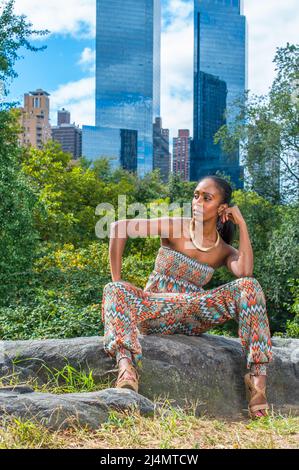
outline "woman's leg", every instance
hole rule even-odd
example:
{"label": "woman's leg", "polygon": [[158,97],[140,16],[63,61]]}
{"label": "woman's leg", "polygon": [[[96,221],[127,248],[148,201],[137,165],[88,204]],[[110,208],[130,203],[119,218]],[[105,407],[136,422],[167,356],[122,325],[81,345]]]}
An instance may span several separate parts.
{"label": "woman's leg", "polygon": [[[260,284],[255,278],[249,277],[245,277],[236,280],[214,289],[207,291],[205,296],[200,300],[206,303],[217,322],[217,312],[224,308],[229,314],[227,319],[233,318],[239,323],[239,335],[243,349],[247,357],[247,366],[250,370],[250,376],[254,386],[260,389],[265,389],[266,385],[266,364],[273,359],[272,347],[266,305],[266,300]],[[267,404],[266,396],[258,393],[250,399],[250,406]],[[200,319],[198,324],[193,327],[188,318],[184,327],[187,332],[190,326],[190,334],[196,334],[202,320]],[[268,413],[263,409],[260,409],[252,413],[256,416],[264,416]]]}
{"label": "woman's leg", "polygon": [[231,282],[226,285],[234,300],[234,304],[229,309],[230,317],[235,319],[239,326],[238,332],[242,347],[247,359],[247,368],[250,369],[251,374],[257,376],[266,375],[267,368],[267,364],[273,360],[272,344],[269,326],[265,295],[259,282],[254,277],[244,277]]}
{"label": "woman's leg", "polygon": [[179,319],[184,317],[183,306],[186,305],[186,300],[182,299],[183,294],[158,293],[146,292],[132,284],[124,281],[114,281],[105,285],[103,290],[102,305],[102,320],[104,324],[104,349],[107,354],[116,359],[117,365],[121,358],[126,358],[131,361],[136,367],[141,366],[142,351],[138,336],[140,332],[138,328],[138,323],[142,324],[147,320],[158,319],[159,324],[164,334],[171,334]]}
{"label": "woman's leg", "polygon": [[273,358],[272,345],[266,305],[266,300],[262,288],[257,279],[250,277],[243,277],[230,282],[210,290],[206,290],[204,294],[199,294],[199,299],[195,293],[194,313],[190,316],[187,316],[182,328],[183,332],[187,334],[198,334],[202,328],[211,327],[222,324],[233,318],[239,325],[238,332],[242,347],[247,359],[247,367],[252,375],[259,376],[266,375],[266,366]]}
{"label": "woman's leg", "polygon": [[266,374],[266,365],[272,358],[272,347],[267,314],[265,297],[258,281],[252,277],[242,277],[213,289],[197,293],[152,293],[146,292],[132,284],[122,281],[110,282],[104,286],[102,308],[102,319],[105,324],[105,334],[104,347],[106,352],[118,361],[122,357],[129,357],[136,365],[141,364],[142,353],[140,344],[138,340],[138,322],[149,324],[151,333],[171,334],[177,332],[194,335],[234,318],[239,324],[239,335],[242,347],[247,357],[247,366],[252,374],[259,375]]}

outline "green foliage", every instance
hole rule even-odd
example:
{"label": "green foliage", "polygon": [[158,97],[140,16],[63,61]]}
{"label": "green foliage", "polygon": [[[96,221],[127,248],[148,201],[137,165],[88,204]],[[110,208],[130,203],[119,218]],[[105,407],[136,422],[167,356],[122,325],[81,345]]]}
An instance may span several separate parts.
{"label": "green foliage", "polygon": [[14,9],[15,0],[2,0],[2,5],[0,5],[0,84],[2,83],[4,87],[2,91],[3,95],[6,96],[8,92],[7,82],[11,79],[17,77],[18,75],[14,69],[15,62],[21,57],[18,54],[19,49],[23,47],[31,51],[37,51],[44,50],[47,46],[35,47],[27,40],[33,35],[43,36],[50,32],[47,30],[33,30],[31,22],[26,22],[26,19],[24,15],[15,15],[13,11]]}
{"label": "green foliage", "polygon": [[[263,288],[266,297],[271,331],[285,331],[287,322],[293,318],[289,308],[292,302],[292,294],[287,281],[292,278],[298,278],[299,254],[298,232],[299,206],[280,206],[272,204],[254,192],[247,192],[240,190],[233,193],[234,202],[239,208],[246,222],[254,253],[254,269],[253,276],[257,278]],[[212,280],[207,287],[212,288],[233,280],[234,276],[223,266],[215,272]],[[231,323],[232,328],[226,324],[216,330],[237,332],[235,326]],[[238,249],[239,235],[236,235],[234,245]]]}
{"label": "green foliage", "polygon": [[[113,171],[105,164],[70,166],[70,154],[65,154],[58,143],[50,142],[42,150],[24,149],[21,158],[23,172],[37,201],[31,208],[36,228],[42,242],[35,258],[34,269],[20,277],[23,283],[18,289],[17,301],[1,311],[1,337],[8,339],[48,337],[67,337],[93,335],[102,331],[100,309],[102,290],[106,282],[111,281],[108,251],[109,238],[94,242],[96,221],[95,209],[100,202],[108,202],[117,208],[119,194],[127,194],[127,204],[141,200],[145,203],[148,216],[153,203],[168,204],[172,202],[178,203],[179,211],[173,211],[173,215],[181,215],[181,203],[191,202],[195,182],[187,183],[176,177],[171,177],[168,185],[164,186],[160,182],[158,173],[154,172],[141,181],[135,175],[120,169]],[[247,223],[255,257],[254,274],[265,290],[270,321],[271,330],[285,332],[287,324],[294,335],[295,327],[289,323],[294,318],[288,308],[293,299],[287,284],[289,278],[298,278],[298,230],[296,222],[298,218],[298,206],[281,206],[273,204],[253,191],[236,190],[233,194],[234,203],[238,205]],[[137,238],[128,238],[123,257],[122,277],[143,289],[154,266],[155,257],[160,245],[160,237]],[[223,266],[216,271],[207,288],[212,288],[236,278]],[[237,323],[231,320],[211,332],[237,336]],[[11,279],[6,279],[7,290],[11,288]],[[238,235],[233,244],[238,249]],[[158,211],[150,216],[161,216]],[[132,213],[130,217],[139,216]]]}
{"label": "green foliage", "polygon": [[95,228],[96,220],[95,209],[98,203],[106,199],[107,190],[103,182],[99,181],[92,170],[70,165],[71,156],[61,150],[61,145],[53,141],[48,141],[42,150],[31,147],[23,150],[22,165],[23,171],[28,177],[38,197],[39,204],[34,212],[36,227],[40,234],[41,239],[46,241],[50,240],[63,243],[76,242],[86,239],[91,240],[95,238]]}
{"label": "green foliage", "polygon": [[174,173],[169,174],[169,179],[167,187],[167,195],[170,199],[171,203],[175,202],[181,204],[187,200],[191,202],[193,195],[194,188],[195,182],[188,182],[182,181],[181,175]]}
{"label": "green foliage", "polygon": [[[273,61],[276,67],[276,77],[268,94],[262,96],[250,95],[247,90],[243,99],[233,105],[239,108],[238,114],[232,124],[221,127],[215,136],[215,143],[221,142],[224,150],[229,154],[234,151],[239,142],[243,150],[244,164],[252,178],[251,188],[267,198],[270,202],[287,204],[291,201],[298,201],[298,190],[299,176],[298,172],[299,132],[299,101],[298,97],[299,77],[299,46],[287,43],[286,47],[277,48],[276,54]],[[279,192],[279,179],[282,183],[283,191]]]}
{"label": "green foliage", "polygon": [[[108,248],[106,244],[94,242],[87,247],[76,249],[74,245],[66,244],[61,248],[54,244],[46,244],[41,248],[36,260],[34,268],[34,276],[31,276],[27,286],[19,290],[17,300],[10,305],[0,309],[0,339],[5,340],[29,339],[40,338],[65,338],[100,335],[104,333],[101,318],[101,307],[103,287],[106,283],[111,281]],[[143,288],[150,273],[153,268],[153,252],[151,256],[131,255],[124,259],[123,268],[124,277],[129,281]],[[155,241],[148,238],[148,243]]]}
{"label": "green foliage", "polygon": [[295,279],[289,279],[288,283],[291,293],[293,297],[293,304],[288,306],[289,310],[294,317],[291,319],[287,320],[286,325],[286,337],[299,338],[299,278]]}
{"label": "green foliage", "polygon": [[18,52],[21,47],[34,51],[43,50],[44,46],[40,48],[33,47],[28,40],[33,34],[38,35],[46,35],[48,31],[31,30],[31,23],[26,22],[24,15],[18,16],[13,13],[14,0],[3,0],[0,9],[0,202],[0,248],[1,252],[0,271],[0,305],[4,305],[9,302],[24,284],[24,275],[30,271],[38,239],[38,234],[34,228],[33,215],[34,208],[37,200],[28,180],[24,174],[20,165],[21,151],[18,142],[18,135],[20,128],[18,121],[19,113],[15,110],[9,110],[13,104],[4,102],[4,98],[8,93],[8,84],[11,79],[17,76],[14,66],[19,57]]}
{"label": "green foliage", "polygon": [[0,309],[0,339],[61,338],[66,338],[84,336],[92,336],[103,332],[101,320],[101,298],[104,285],[111,280],[109,270],[109,265],[107,247],[95,243],[87,249],[81,249],[77,250],[72,246],[67,245],[62,249],[53,250],[53,246],[45,245],[40,251],[34,267],[34,272],[31,276],[27,286],[19,290],[17,299],[10,306]]}
{"label": "green foliage", "polygon": [[[115,220],[118,219],[119,196],[126,196],[126,208],[133,202],[148,204],[157,201],[162,202],[161,195],[167,195],[167,188],[161,181],[158,171],[151,172],[142,179],[120,168],[112,171],[105,159],[96,161],[92,166],[83,158],[80,165],[70,166],[71,156],[63,152],[60,145],[56,142],[50,141],[41,149],[30,148],[23,150],[22,161],[22,167],[38,197],[38,204],[34,212],[36,227],[42,240],[64,243],[73,243],[77,245],[95,240],[95,229],[98,218],[95,212],[97,206],[102,203],[109,203],[113,208]],[[135,218],[139,213],[126,216]],[[169,200],[164,200],[167,205]]]}
{"label": "green foliage", "polygon": [[24,282],[23,273],[31,268],[39,234],[34,230],[32,213],[36,200],[28,181],[22,171],[18,162],[20,157],[20,149],[17,142],[17,135],[18,127],[14,111],[0,111],[0,228],[0,249],[1,253],[0,268],[0,305],[8,301],[20,288]]}
{"label": "green foliage", "polygon": [[103,329],[100,318],[101,318],[100,306],[91,306],[83,308],[69,302],[65,299],[53,299],[46,290],[43,297],[39,297],[39,305],[29,306],[8,307],[0,309],[0,334],[1,340],[19,340],[61,338],[67,338],[102,335]]}
{"label": "green foliage", "polygon": [[279,207],[278,216],[281,222],[273,231],[266,253],[261,253],[262,259],[257,266],[268,303],[268,308],[271,314],[271,322],[274,328],[278,330],[284,329],[286,325],[286,321],[291,318],[288,308],[292,301],[292,294],[288,285],[288,280],[294,278],[299,278],[298,265],[299,267],[299,231],[298,226],[299,206],[294,207]]}

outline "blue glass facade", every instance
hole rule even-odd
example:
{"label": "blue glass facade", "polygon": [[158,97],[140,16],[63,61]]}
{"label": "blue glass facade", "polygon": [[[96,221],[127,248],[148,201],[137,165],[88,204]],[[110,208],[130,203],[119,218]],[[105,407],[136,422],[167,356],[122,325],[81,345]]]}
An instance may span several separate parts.
{"label": "blue glass facade", "polygon": [[103,128],[91,126],[83,126],[83,133],[84,137],[82,145],[82,155],[92,160],[95,160],[104,157],[109,158],[112,171],[120,166],[129,171],[137,172],[137,148],[138,134],[136,130],[121,129],[115,128]]}
{"label": "blue glass facade", "polygon": [[225,114],[227,99],[227,88],[226,83],[213,75],[202,72],[200,72],[200,82],[198,106],[198,116],[199,116],[197,128],[199,153],[200,153],[202,160],[211,162],[215,161],[217,162],[222,160],[223,156],[220,145],[215,145],[213,142],[213,137],[219,128],[226,123]]}
{"label": "blue glass facade", "polygon": [[[243,187],[243,182],[244,170],[239,165],[239,150],[229,156],[224,154],[219,147],[214,145],[212,131],[214,135],[220,126],[225,123],[224,108],[224,97],[226,88],[226,106],[230,112],[235,109],[232,102],[244,98],[244,92],[247,87],[247,33],[246,19],[243,15],[243,2],[239,0],[195,0],[194,7],[194,135],[192,146],[190,169],[190,180],[197,180],[206,174],[214,174],[218,169],[230,175],[237,187]],[[228,125],[234,118],[234,111],[228,117]]]}
{"label": "blue glass facade", "polygon": [[[96,68],[96,128],[93,133],[88,125],[83,127],[83,154],[89,158],[109,149],[109,136],[114,137],[114,133],[104,132],[103,128],[136,130],[138,136],[137,153],[137,172],[140,177],[153,170],[153,127],[154,117],[160,115],[160,47],[161,25],[161,9],[160,0],[97,0]],[[110,143],[110,150],[119,155],[119,141]]]}

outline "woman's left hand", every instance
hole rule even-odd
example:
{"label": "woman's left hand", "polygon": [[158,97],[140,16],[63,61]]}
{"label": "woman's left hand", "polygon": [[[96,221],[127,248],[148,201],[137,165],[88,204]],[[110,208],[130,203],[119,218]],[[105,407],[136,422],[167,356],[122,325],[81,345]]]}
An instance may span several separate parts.
{"label": "woman's left hand", "polygon": [[224,223],[229,220],[231,220],[234,224],[239,225],[243,223],[245,223],[245,221],[238,207],[239,206],[234,205],[236,206],[225,208],[220,214],[221,219],[222,223]]}

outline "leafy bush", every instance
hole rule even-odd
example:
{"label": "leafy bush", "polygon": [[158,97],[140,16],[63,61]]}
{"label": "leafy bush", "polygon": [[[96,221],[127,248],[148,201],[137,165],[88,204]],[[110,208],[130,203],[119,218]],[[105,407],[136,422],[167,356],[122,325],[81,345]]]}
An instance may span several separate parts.
{"label": "leafy bush", "polygon": [[23,282],[23,273],[31,269],[38,240],[38,234],[34,228],[32,212],[36,202],[36,197],[30,185],[28,180],[22,172],[18,162],[20,154],[20,149],[18,146],[17,137],[18,128],[16,116],[13,112],[4,111],[0,111],[0,228],[0,250],[1,254],[0,265],[0,306],[8,302],[20,288]]}
{"label": "leafy bush", "polygon": [[[41,243],[36,256],[33,271],[19,290],[15,301],[0,310],[0,335],[2,339],[18,339],[84,336],[102,334],[101,311],[102,293],[104,285],[111,281],[108,240],[99,242],[83,243],[81,248],[76,248],[75,244],[69,243],[61,245],[57,242]],[[271,330],[281,335],[298,336],[298,294],[295,294],[296,285],[292,286],[290,279],[297,279],[295,262],[298,251],[296,244],[297,228],[295,224],[297,208],[273,208],[264,202],[262,198],[252,195],[246,199],[239,193],[241,212],[249,211],[246,215],[255,255],[255,266],[254,275],[260,282],[265,291]],[[156,255],[161,243],[159,237],[127,239],[122,265],[122,278],[141,288],[145,287],[148,277],[154,267]],[[211,289],[236,279],[225,267],[217,269],[211,281],[204,288]],[[210,329],[212,333],[238,336],[238,324],[232,320],[216,328]],[[270,234],[262,235],[263,210],[268,221],[276,213],[276,223]]]}
{"label": "leafy bush", "polygon": [[[16,300],[9,305],[0,308],[0,336],[1,340],[64,338],[99,335],[103,335],[103,325],[101,319],[102,292],[105,284],[111,281],[108,247],[105,243],[93,242],[85,248],[77,249],[71,244],[66,244],[60,247],[56,244],[42,244],[34,268],[34,275],[31,274],[27,285],[20,289]],[[142,258],[140,253],[123,258],[123,278],[143,288],[153,267],[153,256]],[[147,243],[156,243],[158,242],[148,239]]]}
{"label": "leafy bush", "polygon": [[286,336],[293,338],[299,338],[299,279],[291,279],[289,282],[290,290],[294,297],[294,302],[289,308],[290,312],[295,315],[293,320],[287,320],[286,327]]}

